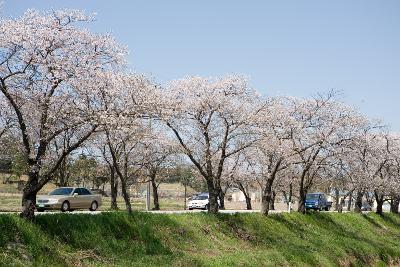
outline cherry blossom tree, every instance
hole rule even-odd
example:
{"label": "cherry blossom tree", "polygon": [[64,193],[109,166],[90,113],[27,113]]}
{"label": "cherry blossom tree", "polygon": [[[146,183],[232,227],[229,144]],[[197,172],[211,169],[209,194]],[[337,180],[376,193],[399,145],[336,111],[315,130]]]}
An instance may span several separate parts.
{"label": "cherry blossom tree", "polygon": [[383,214],[383,203],[390,199],[386,199],[390,194],[391,189],[395,184],[391,179],[391,156],[390,158],[391,141],[387,135],[375,135],[372,140],[370,154],[371,160],[376,171],[371,175],[371,180],[376,203],[377,202],[376,213]]}
{"label": "cherry blossom tree", "polygon": [[[108,161],[111,163],[120,181],[122,195],[124,199],[127,211],[131,214],[132,208],[130,200],[130,196],[128,187],[139,180],[143,161],[142,157],[136,153],[142,149],[141,137],[143,138],[140,127],[138,127],[135,132],[131,127],[128,131],[122,130],[106,130],[106,139],[109,157]],[[104,155],[107,157],[107,151]]]}
{"label": "cherry blossom tree", "polygon": [[[249,87],[245,78],[235,75],[216,78],[189,77],[171,82],[163,89],[145,76],[127,72],[125,68],[125,50],[110,35],[94,34],[81,26],[94,18],[80,11],[72,10],[60,10],[42,13],[29,9],[21,18],[0,18],[0,140],[9,134],[23,150],[22,159],[27,167],[29,177],[23,189],[21,217],[33,219],[37,192],[51,180],[58,179],[62,185],[67,178],[66,170],[73,154],[85,145],[95,147],[95,155],[101,155],[109,170],[113,195],[113,207],[116,208],[116,190],[119,179],[127,210],[132,211],[128,187],[146,172],[153,186],[155,208],[159,209],[158,190],[162,171],[167,170],[174,164],[175,155],[184,154],[207,184],[210,197],[210,213],[218,213],[218,196],[223,208],[226,189],[232,186],[238,187],[245,195],[247,208],[252,209],[249,188],[261,187],[262,214],[267,215],[273,205],[276,191],[283,191],[290,203],[294,191],[298,191],[299,211],[305,212],[305,200],[308,190],[328,185],[336,190],[337,208],[340,191],[347,191],[350,201],[356,192],[356,211],[361,211],[363,197],[377,201],[377,212],[381,214],[383,203],[391,199],[393,212],[397,212],[400,200],[400,139],[398,135],[386,132],[376,123],[369,120],[352,108],[339,101],[335,92],[304,99],[289,97],[265,98]],[[157,126],[157,130],[149,125],[150,121]]]}
{"label": "cherry blossom tree", "polygon": [[[12,109],[24,148],[29,170],[29,178],[24,188],[22,201],[23,211],[21,215],[27,218],[32,218],[37,192],[47,183],[63,161],[70,153],[78,148],[95,132],[101,127],[102,122],[98,120],[105,109],[100,100],[103,92],[113,90],[109,87],[103,87],[103,81],[114,72],[119,70],[124,62],[125,49],[115,42],[111,36],[94,34],[78,26],[93,19],[80,11],[72,10],[60,10],[44,13],[29,9],[24,15],[17,19],[2,18],[0,22],[0,93],[6,98],[8,106]],[[42,167],[48,153],[49,146],[54,139],[66,132],[72,136],[71,141],[52,166],[43,171]],[[106,71],[110,75],[103,75]]]}
{"label": "cherry blossom tree", "polygon": [[221,190],[220,188],[218,199],[219,197],[219,207],[222,211],[226,209],[225,202],[225,197],[229,189],[233,189],[236,185],[243,193],[242,189],[244,189],[246,202],[246,207],[251,210],[251,200],[250,195],[249,193],[251,188],[247,182],[248,179],[241,179],[241,177],[244,178],[244,177],[240,175],[240,172],[237,177],[236,174],[233,173],[229,171],[223,171],[223,174],[221,178]]}
{"label": "cherry blossom tree", "polygon": [[175,140],[171,140],[171,138],[163,133],[166,130],[162,127],[157,127],[153,124],[149,134],[142,140],[142,149],[138,153],[142,155],[143,161],[142,163],[143,171],[150,182],[152,187],[153,197],[153,203],[154,205],[153,210],[160,210],[159,196],[158,191],[159,185],[173,174],[173,169],[178,161],[178,150]]}
{"label": "cherry blossom tree", "polygon": [[389,173],[393,179],[392,184],[394,184],[394,186],[390,189],[390,193],[391,201],[390,199],[391,208],[391,212],[395,213],[399,213],[400,197],[400,136],[397,134],[391,133],[390,137],[392,140],[392,145],[390,150],[391,156],[391,164],[389,168]]}
{"label": "cherry blossom tree", "polygon": [[381,167],[382,169],[385,164],[377,164],[376,159],[371,155],[377,151],[373,147],[374,140],[382,130],[382,128],[377,122],[367,121],[361,128],[360,133],[357,135],[345,146],[340,158],[342,165],[343,173],[345,174],[347,183],[347,188],[349,192],[355,192],[355,212],[361,212],[362,205],[364,196],[371,195],[372,182],[374,178],[379,172]]}
{"label": "cherry blossom tree", "polygon": [[246,210],[252,210],[251,195],[251,191],[255,182],[253,178],[254,178],[254,173],[251,174],[252,170],[248,163],[246,156],[246,149],[237,154],[233,157],[226,160],[224,167],[223,173],[221,179],[222,189],[219,196],[220,204],[220,209],[225,209],[224,198],[226,193],[229,188],[238,188],[243,194],[245,198],[246,206]]}
{"label": "cherry blossom tree", "polygon": [[[274,202],[276,193],[273,189],[275,180],[279,177],[279,173],[283,171],[292,164],[294,153],[291,149],[291,136],[297,123],[291,115],[287,105],[287,99],[283,98],[275,98],[268,101],[264,108],[260,111],[257,123],[259,137],[252,147],[244,151],[245,167],[248,173],[247,176],[252,178],[253,182],[258,184],[261,189],[261,214],[268,215],[270,209],[274,207]],[[239,182],[239,189],[241,187]]]}
{"label": "cherry blossom tree", "polygon": [[221,190],[221,182],[225,161],[236,154],[252,145],[255,141],[254,121],[262,107],[257,94],[249,88],[245,79],[239,76],[233,75],[215,79],[210,79],[198,77],[190,77],[172,82],[165,91],[165,96],[163,100],[164,110],[161,114],[161,118],[171,130],[179,143],[183,152],[191,161],[205,180],[206,180],[210,197],[210,213],[218,212],[217,198]]}
{"label": "cherry blossom tree", "polygon": [[93,154],[98,154],[101,162],[107,169],[107,173],[109,180],[110,188],[111,210],[117,210],[119,209],[117,201],[118,194],[119,180],[116,173],[116,170],[109,148],[110,143],[109,143],[105,134],[97,136],[96,140],[94,141],[92,150],[99,152],[93,152]]}
{"label": "cherry blossom tree", "polygon": [[335,155],[329,159],[326,165],[325,171],[326,181],[329,185],[329,188],[332,188],[334,190],[335,198],[335,206],[334,204],[335,211],[342,212],[344,202],[347,197],[352,198],[352,192],[355,190],[348,186],[351,173],[349,173],[345,158],[346,158],[346,148],[342,147],[335,150]]}
{"label": "cherry blossom tree", "polygon": [[298,126],[297,122],[292,115],[289,103],[287,98],[278,98],[271,101],[269,106],[262,111],[265,112],[261,118],[270,118],[260,122],[260,129],[262,136],[256,144],[257,149],[255,155],[252,156],[257,162],[261,180],[258,181],[262,189],[261,204],[261,213],[264,215],[268,215],[269,209],[274,207],[275,193],[273,189],[275,181],[286,168],[290,167],[294,159],[294,153],[291,149],[292,144],[291,139],[293,133]]}
{"label": "cherry blossom tree", "polygon": [[376,209],[376,213],[383,214],[383,203],[390,200],[392,196],[399,193],[399,178],[397,174],[396,149],[395,139],[389,133],[378,133],[373,135],[368,135],[368,147],[366,151],[368,159],[365,173],[369,179],[368,183],[370,192],[373,192],[377,206]]}
{"label": "cherry blossom tree", "polygon": [[330,165],[329,161],[335,154],[335,149],[350,141],[358,132],[360,123],[364,119],[358,112],[335,99],[336,93],[332,92],[325,95],[319,95],[311,99],[300,99],[294,100],[292,108],[294,117],[298,123],[298,127],[291,133],[292,149],[296,156],[296,167],[298,171],[299,195],[299,212],[305,212],[305,201],[307,192],[313,185],[317,179],[323,177],[325,171]]}
{"label": "cherry blossom tree", "polygon": [[111,76],[105,83],[119,93],[111,92],[104,92],[102,95],[102,103],[106,108],[107,112],[103,115],[106,122],[103,126],[104,130],[104,134],[97,135],[96,146],[101,152],[103,158],[109,166],[113,182],[113,188],[115,193],[117,183],[114,179],[114,175],[118,177],[120,181],[121,190],[125,203],[128,212],[132,212],[128,187],[137,181],[141,175],[145,155],[143,152],[145,148],[144,139],[150,138],[150,128],[148,122],[156,104],[155,100],[155,87],[151,81],[145,76],[136,74],[120,74]]}
{"label": "cherry blossom tree", "polygon": [[0,97],[0,139],[8,133],[15,125],[15,120],[11,110],[7,104],[6,99],[3,98],[5,97]]}

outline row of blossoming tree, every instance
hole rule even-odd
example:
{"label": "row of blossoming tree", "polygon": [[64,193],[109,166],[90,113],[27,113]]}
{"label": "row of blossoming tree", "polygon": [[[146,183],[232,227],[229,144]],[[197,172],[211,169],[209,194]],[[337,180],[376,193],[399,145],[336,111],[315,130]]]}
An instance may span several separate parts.
{"label": "row of blossoming tree", "polygon": [[[23,189],[21,216],[33,219],[37,193],[59,173],[69,156],[85,148],[103,160],[104,165],[109,167],[111,189],[120,186],[128,211],[132,211],[128,187],[132,181],[143,175],[151,182],[156,196],[159,173],[169,169],[182,160],[190,164],[197,174],[206,182],[210,198],[209,211],[214,214],[219,210],[218,197],[222,203],[228,187],[237,187],[246,195],[247,207],[251,208],[250,189],[261,188],[262,214],[267,215],[274,202],[276,193],[282,193],[290,200],[295,195],[299,202],[299,211],[304,212],[306,193],[322,184],[327,184],[338,193],[355,200],[355,210],[360,212],[363,198],[374,198],[377,204],[377,212],[382,213],[382,204],[390,198],[394,212],[398,211],[400,191],[400,142],[399,137],[340,101],[334,91],[306,99],[290,97],[267,97],[250,88],[244,77],[236,75],[214,78],[188,77],[160,86],[145,76],[129,72],[126,67],[126,49],[117,43],[112,36],[92,33],[83,26],[94,19],[80,11],[61,10],[42,13],[30,9],[20,18],[2,18],[0,22],[0,139],[10,133],[15,137],[26,162],[28,179]],[[112,205],[116,205],[114,193]]]}

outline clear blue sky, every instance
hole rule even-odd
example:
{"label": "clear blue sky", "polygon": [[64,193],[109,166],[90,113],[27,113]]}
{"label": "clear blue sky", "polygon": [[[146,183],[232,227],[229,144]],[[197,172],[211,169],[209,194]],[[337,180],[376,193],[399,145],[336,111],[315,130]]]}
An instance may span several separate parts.
{"label": "clear blue sky", "polygon": [[36,1],[20,0],[5,0],[2,13],[6,16],[20,16],[28,7],[45,10],[63,7],[81,9],[91,12],[97,12],[97,21],[89,27],[96,32],[112,32],[119,42],[128,46],[130,51],[129,60],[131,69],[152,75],[157,81],[164,83],[170,80],[190,75],[214,76],[229,73],[239,73],[249,76],[252,86],[267,95],[291,95],[308,97],[318,92],[334,89],[342,90],[347,103],[359,107],[361,111],[372,117],[383,118],[396,132],[400,130],[400,0],[372,1],[367,0],[305,1],[236,1],[230,0],[189,1],[185,0],[151,1],[97,1],[71,0],[67,1],[45,0]]}

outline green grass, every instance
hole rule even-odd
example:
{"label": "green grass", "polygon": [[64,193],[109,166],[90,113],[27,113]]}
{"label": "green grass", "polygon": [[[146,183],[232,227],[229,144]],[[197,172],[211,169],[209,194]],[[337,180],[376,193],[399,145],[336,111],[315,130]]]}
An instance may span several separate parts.
{"label": "green grass", "polygon": [[[183,210],[184,208],[184,204],[183,200],[176,201],[178,200],[174,199],[162,199],[162,198],[158,201],[160,201],[160,209],[163,210]],[[138,211],[142,211],[146,210],[146,206],[145,199],[135,199],[130,202],[132,203],[131,204],[133,209]],[[109,197],[103,197],[102,200],[103,202],[101,208],[100,206],[100,210],[110,210],[111,208],[111,198]],[[124,201],[122,197],[118,197],[117,200],[117,204],[119,209],[121,210],[125,210],[126,206]],[[154,206],[152,200],[151,201],[151,207],[153,207]]]}
{"label": "green grass", "polygon": [[20,211],[21,209],[21,196],[19,195],[12,195],[4,196],[0,195],[0,211]]}
{"label": "green grass", "polygon": [[21,191],[17,189],[17,185],[15,184],[3,184],[1,178],[0,180],[0,193],[2,193],[17,194],[21,193]]}
{"label": "green grass", "polygon": [[0,265],[9,266],[110,266],[290,266],[398,266],[400,262],[400,216],[388,214],[382,217],[371,213],[365,215],[350,213],[343,214],[331,213],[315,213],[304,215],[296,213],[286,214],[276,214],[266,218],[256,214],[219,215],[215,216],[204,213],[172,215],[154,214],[136,212],[131,215],[121,212],[110,212],[93,216],[89,214],[62,214],[37,216],[35,223],[28,223],[14,215],[0,215]]}

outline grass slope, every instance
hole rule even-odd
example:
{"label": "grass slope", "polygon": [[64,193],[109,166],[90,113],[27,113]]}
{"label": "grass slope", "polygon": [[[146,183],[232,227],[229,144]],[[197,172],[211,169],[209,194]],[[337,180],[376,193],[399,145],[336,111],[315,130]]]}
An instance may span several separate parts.
{"label": "grass slope", "polygon": [[111,265],[124,266],[300,266],[380,266],[400,264],[400,216],[387,214],[383,217],[370,213],[366,215],[356,214],[315,213],[304,215],[296,213],[272,215],[266,218],[256,214],[219,215],[215,216],[204,213],[192,214],[169,215],[142,213],[138,212],[131,215],[121,212],[111,212],[94,216],[89,214],[62,214],[38,216],[34,224],[23,221],[15,215],[0,215],[0,265],[9,266],[29,265],[40,266],[107,266]]}

